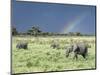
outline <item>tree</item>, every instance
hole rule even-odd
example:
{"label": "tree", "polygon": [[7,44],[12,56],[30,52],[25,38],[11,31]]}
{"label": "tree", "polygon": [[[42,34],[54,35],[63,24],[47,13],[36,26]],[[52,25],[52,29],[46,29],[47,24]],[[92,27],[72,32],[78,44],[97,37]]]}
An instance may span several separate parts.
{"label": "tree", "polygon": [[81,33],[80,32],[76,32],[76,36],[81,36]]}
{"label": "tree", "polygon": [[14,26],[12,26],[12,35],[17,35],[18,33],[18,32]]}
{"label": "tree", "polygon": [[70,36],[74,36],[74,33],[73,32],[69,32],[68,35]]}
{"label": "tree", "polygon": [[33,27],[27,31],[27,34],[36,36],[40,34],[42,32],[39,27],[35,26],[31,26]]}

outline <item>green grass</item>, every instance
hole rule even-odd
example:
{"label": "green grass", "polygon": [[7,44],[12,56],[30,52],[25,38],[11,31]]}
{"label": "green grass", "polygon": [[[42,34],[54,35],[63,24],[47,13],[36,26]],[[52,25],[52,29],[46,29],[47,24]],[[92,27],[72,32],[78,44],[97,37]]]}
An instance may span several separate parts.
{"label": "green grass", "polygon": [[[12,40],[12,72],[15,73],[22,73],[37,72],[41,72],[54,71],[71,70],[86,69],[90,69],[95,68],[95,37],[37,37],[39,38],[31,37],[13,37]],[[67,58],[65,56],[65,52],[64,47],[69,45],[70,43],[71,45],[71,40],[75,41],[73,42],[80,41],[85,41],[91,45],[91,48],[89,48],[88,53],[88,58],[87,60],[83,59],[83,57],[79,55],[78,57],[79,57],[77,61],[75,60],[73,60],[73,54],[69,54],[71,55]],[[29,43],[28,46],[28,50],[20,49],[16,49],[16,45],[19,41],[23,41],[23,40],[28,42]],[[54,49],[50,48],[51,42],[54,40],[58,40],[56,41],[60,43],[60,49]]]}

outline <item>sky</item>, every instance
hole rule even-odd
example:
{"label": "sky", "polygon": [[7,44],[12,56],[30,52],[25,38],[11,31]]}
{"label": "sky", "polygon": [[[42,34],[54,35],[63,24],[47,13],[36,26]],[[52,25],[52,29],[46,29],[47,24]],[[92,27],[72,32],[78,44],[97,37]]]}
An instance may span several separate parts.
{"label": "sky", "polygon": [[27,2],[21,1],[23,2],[12,0],[12,7],[11,22],[12,26],[15,26],[18,31],[21,32],[25,32],[30,29],[31,29],[32,26],[37,26],[44,32],[50,32],[61,33],[65,34],[63,33],[74,32],[80,32],[86,34],[95,34],[95,26],[96,22],[95,24],[96,7],[94,6],[84,5],[80,5],[64,4],[47,3],[31,2]]}

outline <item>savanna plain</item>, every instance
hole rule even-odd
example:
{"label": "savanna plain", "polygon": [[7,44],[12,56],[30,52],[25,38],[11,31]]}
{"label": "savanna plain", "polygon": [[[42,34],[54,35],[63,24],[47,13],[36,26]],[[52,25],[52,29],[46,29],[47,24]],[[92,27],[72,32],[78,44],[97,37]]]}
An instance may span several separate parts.
{"label": "savanna plain", "polygon": [[[95,36],[68,36],[58,37],[54,36],[50,37],[41,37],[25,36],[24,37],[18,36],[13,36],[12,39],[12,73],[22,73],[39,72],[45,72],[56,71],[73,70],[90,69],[94,69],[96,68],[96,64],[95,60],[96,62],[95,56],[96,58],[96,49]],[[81,42],[79,41],[84,41],[89,45],[91,46],[88,49],[88,53],[87,60],[86,60],[80,55],[78,55],[78,60],[73,60],[73,54],[72,52],[68,58],[66,58],[66,56],[65,51],[66,51],[65,47],[68,47],[71,43],[72,45],[72,42],[76,43],[77,42]],[[21,41],[28,42],[28,49],[17,49],[16,46],[18,42],[20,42]],[[58,44],[59,42],[59,49],[55,49],[51,48],[52,41],[57,41]]]}

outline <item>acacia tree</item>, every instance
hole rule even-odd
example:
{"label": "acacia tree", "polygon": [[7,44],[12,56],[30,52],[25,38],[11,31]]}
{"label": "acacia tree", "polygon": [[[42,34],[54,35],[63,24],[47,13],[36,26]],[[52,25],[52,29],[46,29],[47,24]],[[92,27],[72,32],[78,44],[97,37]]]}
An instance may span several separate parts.
{"label": "acacia tree", "polygon": [[76,36],[81,36],[81,33],[80,32],[76,32]]}
{"label": "acacia tree", "polygon": [[28,36],[29,35],[33,35],[36,36],[40,34],[41,34],[42,31],[41,31],[39,27],[35,26],[31,26],[33,27],[27,31]]}

